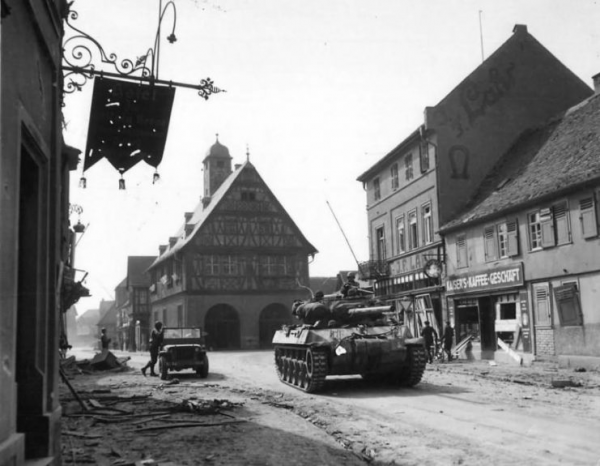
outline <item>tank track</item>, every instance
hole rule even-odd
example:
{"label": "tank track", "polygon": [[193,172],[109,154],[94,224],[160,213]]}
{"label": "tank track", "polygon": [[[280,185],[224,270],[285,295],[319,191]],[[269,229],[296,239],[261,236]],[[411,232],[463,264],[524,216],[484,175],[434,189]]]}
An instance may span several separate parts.
{"label": "tank track", "polygon": [[407,354],[408,364],[403,368],[398,377],[397,382],[400,386],[411,387],[417,385],[421,380],[425,370],[427,362],[427,354],[424,346],[409,346],[407,349]]}
{"label": "tank track", "polygon": [[313,348],[299,347],[275,346],[275,364],[277,375],[282,382],[293,387],[309,393],[317,392],[323,388],[328,371],[327,351]]}

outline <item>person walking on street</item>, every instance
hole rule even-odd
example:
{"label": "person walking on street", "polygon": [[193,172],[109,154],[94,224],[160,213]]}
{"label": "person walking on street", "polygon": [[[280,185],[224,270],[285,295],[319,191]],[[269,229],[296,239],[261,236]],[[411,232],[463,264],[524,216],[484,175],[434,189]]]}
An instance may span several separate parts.
{"label": "person walking on street", "polygon": [[421,331],[421,335],[425,340],[426,351],[427,351],[428,362],[432,364],[433,360],[434,344],[436,344],[438,339],[438,335],[434,328],[430,326],[430,322],[425,320],[423,329]]}
{"label": "person walking on street", "polygon": [[454,329],[450,326],[450,322],[446,321],[444,329],[442,339],[444,350],[448,357],[448,361],[452,361],[452,355],[451,350],[453,341],[454,333]]}
{"label": "person walking on street", "polygon": [[103,352],[109,350],[109,345],[112,339],[108,338],[106,328],[102,328],[101,331],[101,338],[100,336],[101,344],[101,348]]}
{"label": "person walking on street", "polygon": [[151,376],[158,376],[154,369],[155,364],[157,363],[159,351],[162,345],[164,335],[163,332],[163,325],[161,321],[157,321],[154,326],[155,327],[152,331],[149,345],[150,355],[150,359],[148,362],[141,370],[144,376],[146,376],[146,371],[149,367]]}

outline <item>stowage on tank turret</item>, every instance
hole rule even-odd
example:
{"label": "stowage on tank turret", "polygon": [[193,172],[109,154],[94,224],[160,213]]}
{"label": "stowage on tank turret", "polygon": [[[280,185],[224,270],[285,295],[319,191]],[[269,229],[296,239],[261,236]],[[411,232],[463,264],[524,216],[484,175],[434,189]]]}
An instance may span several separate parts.
{"label": "stowage on tank turret", "polygon": [[273,335],[276,371],[282,382],[309,393],[317,392],[323,388],[327,376],[360,374],[363,378],[388,382],[401,386],[412,387],[421,381],[426,365],[426,354],[423,337],[414,338],[408,328],[400,323],[392,306],[380,304],[369,297],[359,296],[344,298],[340,295],[327,295],[320,301],[295,301],[292,306],[292,314],[303,323],[295,325],[284,326]]}

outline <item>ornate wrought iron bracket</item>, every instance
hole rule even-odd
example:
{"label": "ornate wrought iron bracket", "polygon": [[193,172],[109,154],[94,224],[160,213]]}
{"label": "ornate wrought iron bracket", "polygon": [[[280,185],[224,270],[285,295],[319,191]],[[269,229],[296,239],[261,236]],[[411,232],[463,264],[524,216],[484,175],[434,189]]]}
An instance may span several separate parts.
{"label": "ornate wrought iron bracket", "polygon": [[[170,0],[163,9],[161,0],[158,26],[154,46],[134,61],[130,59],[118,59],[115,53],[108,54],[97,40],[73,25],[79,16],[76,11],[70,10],[65,20],[66,30],[73,34],[66,34],[63,43],[63,74],[64,84],[63,93],[68,94],[81,90],[88,81],[96,76],[116,77],[120,79],[194,89],[198,91],[198,95],[206,100],[210,95],[226,91],[215,86],[211,78],[201,79],[198,85],[158,79],[158,72],[160,49],[160,28],[168,7],[172,7],[174,15],[173,29],[167,40],[173,44],[177,39],[175,35],[176,8],[174,3]],[[98,64],[109,69],[97,69]],[[95,63],[96,58],[101,63]]]}

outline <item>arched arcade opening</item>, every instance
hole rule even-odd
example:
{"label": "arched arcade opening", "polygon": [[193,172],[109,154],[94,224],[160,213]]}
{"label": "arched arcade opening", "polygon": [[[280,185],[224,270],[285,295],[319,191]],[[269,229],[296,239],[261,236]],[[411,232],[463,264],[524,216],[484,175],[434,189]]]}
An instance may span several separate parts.
{"label": "arched arcade opening", "polygon": [[221,349],[240,349],[240,320],[237,312],[232,306],[225,304],[218,304],[209,309],[206,315],[205,320],[204,329],[207,335],[206,340],[208,347],[216,350]]}

